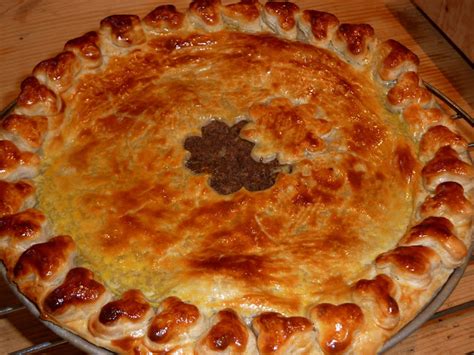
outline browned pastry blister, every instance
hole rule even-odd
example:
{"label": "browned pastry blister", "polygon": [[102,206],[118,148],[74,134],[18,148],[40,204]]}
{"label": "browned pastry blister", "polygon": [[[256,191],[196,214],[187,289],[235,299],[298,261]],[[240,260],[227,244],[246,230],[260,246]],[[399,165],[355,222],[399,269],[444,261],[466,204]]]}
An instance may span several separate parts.
{"label": "browned pastry blister", "polygon": [[270,29],[274,32],[288,39],[295,39],[297,35],[297,26],[296,17],[299,12],[299,7],[295,3],[287,2],[268,1],[263,7],[264,8],[263,15],[263,19]]}
{"label": "browned pastry blister", "polygon": [[421,80],[416,72],[410,71],[402,74],[398,79],[394,87],[390,89],[387,95],[388,101],[392,106],[394,110],[399,110],[414,104],[424,107],[429,107],[433,102],[433,95],[421,84]]}
{"label": "browned pastry blister", "polygon": [[[62,323],[67,324],[78,320],[84,327],[87,323],[87,319],[94,313],[100,310],[103,305],[110,300],[111,296],[104,286],[94,279],[94,275],[90,270],[80,267],[74,267],[68,272],[63,282],[58,286],[50,291],[44,298],[41,307],[47,319],[55,320]],[[82,327],[75,331],[85,331]]]}
{"label": "browned pastry blister", "polygon": [[99,40],[99,36],[97,32],[93,31],[88,32],[82,36],[68,41],[65,45],[64,50],[75,53],[76,57],[80,59],[83,67],[91,69],[96,68],[102,64],[102,57]]}
{"label": "browned pastry blister", "polygon": [[438,150],[433,158],[427,162],[422,171],[423,183],[427,190],[434,190],[436,186],[444,182],[451,181],[456,182],[463,186],[465,190],[469,190],[473,187],[474,181],[474,167],[469,163],[461,159],[458,153],[454,149],[449,146],[444,146]]}
{"label": "browned pastry blister", "polygon": [[10,245],[20,243],[24,240],[37,239],[42,230],[42,227],[46,221],[45,215],[41,212],[35,209],[27,209],[23,211],[13,214],[0,217],[0,233],[2,240],[9,239]]}
{"label": "browned pastry blister", "polygon": [[381,79],[385,81],[392,81],[397,79],[402,74],[406,72],[416,72],[419,64],[419,58],[410,50],[398,42],[392,39],[390,39],[381,43],[378,48],[378,55],[380,58],[378,59],[377,72]]}
{"label": "browned pastry blister", "polygon": [[80,65],[74,53],[69,51],[66,51],[59,54],[55,57],[41,62],[34,68],[33,73],[38,80],[57,93],[61,93],[70,87],[76,75],[80,69]]}
{"label": "browned pastry blister", "polygon": [[12,142],[8,140],[0,140],[0,177],[8,181],[31,178],[37,175],[40,161],[39,157],[35,153],[27,152],[23,152]]}
{"label": "browned pastry blister", "polygon": [[386,329],[392,329],[396,327],[400,320],[400,313],[398,305],[395,299],[398,293],[397,286],[391,278],[384,274],[380,274],[371,280],[360,279],[355,285],[353,289],[354,298],[359,304],[364,305],[369,312],[365,313],[372,313],[376,324],[380,327]]}
{"label": "browned pastry blister", "polygon": [[463,187],[457,183],[453,182],[444,182],[436,187],[433,196],[428,196],[420,207],[419,214],[421,218],[426,218],[433,216],[448,218],[453,224],[464,242],[469,246],[470,238],[470,233],[469,233],[472,223],[472,217],[474,212],[474,208],[472,203],[465,195]]}
{"label": "browned pastry blister", "polygon": [[300,19],[298,23],[300,30],[303,31],[308,39],[309,43],[313,44],[319,47],[327,48],[339,26],[339,20],[332,14],[325,12],[314,10],[304,10],[300,16]]}
{"label": "browned pastry blister", "polygon": [[234,310],[229,309],[225,309],[218,312],[211,320],[211,324],[210,328],[198,342],[196,346],[195,351],[199,354],[253,354],[257,352],[255,338],[253,334]]}
{"label": "browned pastry blister", "polygon": [[200,313],[198,308],[194,305],[186,303],[175,297],[167,297],[161,304],[156,314],[153,318],[149,326],[145,339],[145,344],[147,348],[153,351],[173,351],[179,349],[185,351],[192,351],[196,341],[206,329],[207,324],[204,316]]}
{"label": "browned pastry blister", "polygon": [[367,64],[370,58],[371,53],[371,49],[375,44],[376,39],[374,30],[369,24],[351,24],[343,23],[338,27],[333,40],[333,44],[337,51],[338,51],[350,62],[360,65]]}
{"label": "browned pastry blister", "polygon": [[21,254],[12,271],[12,276],[22,292],[35,302],[40,303],[47,292],[63,278],[73,264],[73,259],[75,255],[75,245],[71,237],[67,236],[59,236],[51,238],[48,242],[34,244]]}
{"label": "browned pastry blister", "polygon": [[421,139],[422,135],[431,127],[438,125],[450,126],[451,124],[449,117],[446,113],[439,108],[424,108],[418,104],[412,104],[405,108],[403,112],[403,117],[408,126],[409,130],[417,141]]}
{"label": "browned pastry blister", "polygon": [[261,30],[260,15],[261,11],[261,7],[260,3],[256,0],[243,0],[238,3],[229,4],[223,7],[221,11],[224,22],[231,26],[243,31],[250,32],[258,32]]}
{"label": "browned pastry blister", "polygon": [[451,268],[459,266],[467,255],[467,247],[454,233],[454,226],[449,220],[443,217],[428,217],[410,229],[408,233],[403,237],[400,244],[403,245],[423,245],[434,249],[441,258],[442,261],[445,266]]}
{"label": "browned pastry blister", "polygon": [[0,217],[0,257],[4,262],[8,269],[13,268],[20,254],[29,246],[35,242],[41,242],[47,237],[46,216],[36,209],[26,209],[24,211]]}
{"label": "browned pastry blister", "polygon": [[129,290],[124,293],[120,299],[109,302],[102,307],[99,312],[92,316],[88,324],[88,328],[92,335],[100,339],[110,340],[113,347],[117,347],[120,352],[133,352],[134,348],[141,344],[151,318],[154,314],[153,309],[143,295],[140,290]]}
{"label": "browned pastry blister", "polygon": [[222,5],[220,0],[193,0],[189,6],[189,19],[196,27],[200,27],[210,32],[215,31],[220,31],[223,27],[223,22],[220,10]]}
{"label": "browned pastry blister", "polygon": [[258,349],[261,354],[279,354],[312,353],[316,347],[316,336],[313,324],[309,319],[302,317],[286,317],[278,313],[272,312],[263,312],[253,320],[252,324],[257,336],[257,345]]}
{"label": "browned pastry blister", "polygon": [[19,148],[23,150],[34,151],[38,150],[42,143],[48,127],[48,121],[46,117],[42,116],[27,116],[14,114],[10,114],[1,121],[1,130],[2,135],[13,142]]}
{"label": "browned pastry blister", "polygon": [[415,180],[416,180],[419,175],[421,168],[420,164],[416,157],[416,154],[411,146],[405,143],[399,143],[395,149],[394,156],[397,168],[402,182],[406,184],[407,186]]}
{"label": "browned pastry blister", "polygon": [[36,77],[31,76],[24,80],[21,85],[21,91],[17,99],[14,113],[34,116],[55,115],[61,108],[61,101],[51,89],[40,83]]}
{"label": "browned pastry blister", "polygon": [[158,33],[166,33],[181,29],[184,23],[185,19],[185,14],[176,10],[176,7],[173,5],[161,5],[156,8],[148,14],[143,18],[143,22],[148,30]]}
{"label": "browned pastry blister", "polygon": [[[417,75],[419,58],[395,39],[379,42],[371,25],[340,23],[336,16],[288,2],[245,0],[227,5],[218,0],[193,0],[186,10],[162,4],[141,19],[135,15],[112,15],[101,20],[100,29],[66,42],[63,52],[38,64],[24,81],[13,112],[0,124],[0,258],[20,290],[38,305],[43,317],[70,329],[95,344],[122,353],[269,354],[376,353],[386,339],[412,319],[457,266],[465,260],[471,239],[473,205],[469,198],[474,179],[474,170],[466,155],[467,144]],[[140,258],[157,255],[156,264],[129,264],[138,280],[143,266],[153,268],[153,276],[145,283],[167,283],[164,272],[177,279],[157,293],[133,287],[119,288],[101,272],[100,265],[114,263],[118,270],[125,265],[127,247]],[[408,194],[414,200],[394,240],[384,242],[381,235],[365,237],[379,217],[400,209],[404,202],[399,199],[389,206],[394,193]],[[109,212],[101,231],[57,232],[86,219],[78,210],[70,222],[57,223],[76,203],[87,205],[96,213]],[[66,179],[76,174],[87,186],[83,195],[63,193],[68,202],[48,202],[51,214],[44,209],[44,199],[77,184]],[[76,257],[85,237],[104,255],[97,269],[88,269],[87,255]],[[364,265],[352,275],[352,259],[343,259],[348,265],[343,275],[332,275],[331,262],[341,263],[340,250]],[[176,221],[179,236],[191,231],[183,245],[173,245],[173,225]],[[138,180],[129,163],[135,159],[144,170]],[[105,155],[111,175],[99,176]],[[117,153],[140,149],[139,155],[124,157]],[[165,153],[168,142],[174,140],[180,146]],[[325,270],[312,281],[311,268]],[[400,122],[382,123],[384,113]],[[155,152],[164,153],[164,165],[159,165]],[[102,186],[121,186],[101,195]],[[172,175],[180,168],[187,180]],[[54,189],[43,181],[61,181]],[[93,165],[93,174],[80,175]],[[127,181],[114,180],[126,172]],[[341,209],[353,217],[340,217]],[[153,126],[159,116],[163,126]],[[160,177],[150,181],[150,172]],[[321,220],[320,230],[311,230]],[[309,278],[311,285],[299,285]],[[385,202],[376,197],[387,194]]]}
{"label": "browned pastry blister", "polygon": [[443,125],[438,125],[429,128],[423,136],[420,142],[419,151],[420,149],[419,156],[423,161],[427,161],[433,158],[439,150],[440,148],[449,147],[455,150],[459,154],[463,154],[467,151],[468,145],[466,140],[458,134],[452,131],[447,127]]}
{"label": "browned pastry blister", "polygon": [[375,262],[377,267],[381,270],[390,274],[393,278],[399,282],[410,285],[417,288],[422,288],[428,286],[432,280],[437,269],[440,265],[440,258],[432,248],[420,245],[412,246],[401,246],[382,254],[377,257]]}
{"label": "browned pastry blister", "polygon": [[326,303],[322,303],[313,307],[310,311],[310,318],[314,321],[318,337],[319,343],[323,352],[328,354],[337,353],[342,353],[350,349],[353,341],[358,335],[359,330],[364,321],[364,315],[360,307],[353,303],[345,303],[337,305]]}
{"label": "browned pastry blister", "polygon": [[113,15],[101,20],[100,27],[102,33],[105,38],[110,38],[111,42],[118,47],[122,47],[126,48],[144,43],[146,39],[142,28],[140,24],[140,18],[135,15]]}
{"label": "browned pastry blister", "polygon": [[0,217],[16,213],[25,208],[32,207],[34,200],[34,196],[35,188],[29,181],[7,182],[0,180]]}

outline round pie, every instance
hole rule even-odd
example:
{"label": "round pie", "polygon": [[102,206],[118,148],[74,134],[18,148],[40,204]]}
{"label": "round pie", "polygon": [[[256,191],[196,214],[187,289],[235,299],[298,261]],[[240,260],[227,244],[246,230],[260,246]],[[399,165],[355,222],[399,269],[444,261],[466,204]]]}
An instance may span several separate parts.
{"label": "round pie", "polygon": [[176,353],[217,354],[376,353],[387,340],[416,315],[466,257],[471,240],[472,205],[467,196],[473,186],[474,171],[467,154],[467,144],[417,76],[418,57],[395,40],[378,41],[370,24],[341,24],[335,15],[314,10],[303,10],[291,2],[259,2],[251,0],[224,6],[217,0],[195,0],[184,13],[170,5],[160,6],[143,18],[131,15],[115,15],[102,19],[99,30],[68,41],[63,52],[38,64],[22,85],[14,111],[1,122],[0,161],[0,256],[13,283],[38,306],[44,318],[75,332],[91,342],[120,353]]}

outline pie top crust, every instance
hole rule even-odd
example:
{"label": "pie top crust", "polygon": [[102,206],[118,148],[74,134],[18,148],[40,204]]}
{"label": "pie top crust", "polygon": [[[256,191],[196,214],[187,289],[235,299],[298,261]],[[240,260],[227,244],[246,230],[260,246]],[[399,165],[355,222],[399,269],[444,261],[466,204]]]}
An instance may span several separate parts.
{"label": "pie top crust", "polygon": [[391,335],[412,319],[466,256],[471,240],[472,204],[467,196],[472,187],[474,170],[466,153],[468,146],[417,76],[418,57],[395,40],[379,41],[368,24],[341,24],[333,14],[301,9],[294,3],[244,1],[224,6],[218,0],[194,0],[185,13],[171,5],[159,6],[144,18],[119,14],[101,20],[100,30],[69,41],[62,53],[37,65],[23,84],[13,113],[0,122],[0,255],[11,279],[41,310],[43,317],[64,326],[96,344],[118,352],[275,353],[375,353]]}

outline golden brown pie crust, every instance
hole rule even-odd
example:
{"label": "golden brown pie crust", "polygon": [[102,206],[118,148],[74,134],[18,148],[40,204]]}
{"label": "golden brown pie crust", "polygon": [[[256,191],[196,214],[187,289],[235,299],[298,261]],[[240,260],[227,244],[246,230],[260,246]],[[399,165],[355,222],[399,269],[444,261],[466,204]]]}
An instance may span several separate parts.
{"label": "golden brown pie crust", "polygon": [[185,14],[171,5],[160,6],[142,19],[133,15],[115,15],[102,19],[99,30],[67,42],[64,52],[35,66],[34,73],[23,82],[15,110],[0,125],[0,254],[11,280],[36,304],[44,316],[100,346],[122,353],[201,353],[205,354],[304,353],[375,353],[390,336],[411,320],[466,257],[471,240],[472,204],[466,196],[473,186],[474,170],[466,154],[467,143],[456,131],[416,73],[419,61],[415,54],[394,40],[379,42],[368,24],[341,24],[333,14],[301,9],[294,3],[245,1],[225,6],[216,0],[193,0]]}

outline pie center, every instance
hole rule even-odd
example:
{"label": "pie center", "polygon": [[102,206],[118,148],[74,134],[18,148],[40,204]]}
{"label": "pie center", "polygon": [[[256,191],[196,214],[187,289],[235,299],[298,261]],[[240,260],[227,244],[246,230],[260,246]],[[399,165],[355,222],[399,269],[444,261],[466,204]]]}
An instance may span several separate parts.
{"label": "pie center", "polygon": [[214,190],[223,195],[233,193],[243,187],[249,191],[258,191],[267,189],[274,185],[279,171],[285,170],[289,171],[290,167],[285,167],[279,164],[278,160],[274,158],[271,162],[255,161],[251,156],[251,152],[255,144],[239,137],[240,130],[248,121],[241,121],[230,128],[224,122],[212,121],[202,128],[202,137],[197,136],[187,137],[183,147],[192,154],[186,162],[186,167],[196,173],[206,173],[210,174],[209,184]]}
{"label": "pie center", "polygon": [[[51,135],[44,145],[41,175],[37,179],[39,207],[50,216],[56,233],[72,235],[79,249],[78,263],[92,269],[105,284],[117,293],[130,288],[140,288],[153,303],[171,295],[213,311],[222,308],[223,303],[245,314],[252,314],[252,307],[292,314],[297,313],[329,289],[336,293],[358,280],[375,256],[395,246],[408,222],[412,209],[411,191],[418,183],[406,165],[415,168],[412,143],[403,137],[403,127],[384,107],[380,88],[371,78],[372,73],[352,68],[327,51],[307,45],[259,35],[219,32],[192,36],[168,35],[151,41],[125,58],[111,57],[103,72],[86,75],[76,87],[76,91],[63,94],[67,109],[56,118]],[[234,146],[245,146],[243,159],[250,167],[235,169],[235,165],[217,164],[221,153],[223,159],[236,156],[229,143],[215,150],[211,158],[202,151],[207,128],[225,131],[232,136]],[[208,297],[195,289],[212,290]]]}

